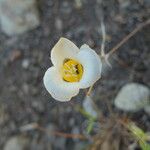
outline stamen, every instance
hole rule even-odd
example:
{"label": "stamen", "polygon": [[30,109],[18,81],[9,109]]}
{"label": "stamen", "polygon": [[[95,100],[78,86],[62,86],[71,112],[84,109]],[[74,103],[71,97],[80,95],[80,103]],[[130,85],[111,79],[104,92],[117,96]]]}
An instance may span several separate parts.
{"label": "stamen", "polygon": [[69,69],[71,70],[72,69],[67,63],[63,64]]}
{"label": "stamen", "polygon": [[74,73],[70,70],[65,70],[63,71],[67,74],[68,73],[72,74]]}
{"label": "stamen", "polygon": [[79,82],[82,77],[83,72],[83,68],[81,64],[74,60],[70,59],[65,59],[62,69],[62,76],[64,80],[64,81],[71,82]]}

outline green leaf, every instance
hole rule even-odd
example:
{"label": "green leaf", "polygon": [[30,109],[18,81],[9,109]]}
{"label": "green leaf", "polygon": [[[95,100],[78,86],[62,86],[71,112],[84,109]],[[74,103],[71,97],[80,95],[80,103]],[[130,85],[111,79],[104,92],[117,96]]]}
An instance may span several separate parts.
{"label": "green leaf", "polygon": [[140,141],[139,143],[141,148],[143,149],[141,150],[150,150],[150,144],[149,144],[145,142],[144,143]]}
{"label": "green leaf", "polygon": [[89,120],[88,126],[86,130],[88,134],[93,130],[94,122],[92,119],[91,121]]}
{"label": "green leaf", "polygon": [[130,123],[128,126],[129,129],[132,133],[134,137],[138,140],[139,144],[142,149],[143,150],[150,150],[150,143],[149,145],[146,141],[148,135],[141,129],[134,124],[135,123]]}
{"label": "green leaf", "polygon": [[94,120],[92,121],[96,120],[96,118],[90,114],[85,110],[84,109],[84,108],[78,106],[78,107],[75,108],[84,116],[89,120]]}
{"label": "green leaf", "polygon": [[141,139],[145,139],[146,135],[142,129],[138,127],[133,123],[130,123],[128,127],[129,127],[129,129],[132,133],[133,135],[139,139],[140,138]]}

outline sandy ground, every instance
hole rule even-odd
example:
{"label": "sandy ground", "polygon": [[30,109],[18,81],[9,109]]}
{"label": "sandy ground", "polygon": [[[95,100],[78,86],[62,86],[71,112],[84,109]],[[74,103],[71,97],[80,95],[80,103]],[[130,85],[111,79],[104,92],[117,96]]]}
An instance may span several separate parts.
{"label": "sandy ground", "polygon": [[[101,43],[100,18],[103,15],[107,33],[106,51],[108,51],[114,46],[126,35],[130,32],[140,23],[148,19],[150,15],[150,4],[149,0],[136,0],[132,2],[128,0],[103,0],[105,1],[99,0],[83,0],[80,8],[75,1],[63,0],[38,0],[38,6],[40,11],[41,25],[37,28],[22,35],[9,37],[0,31],[0,115],[0,150],[11,136],[21,134],[18,129],[22,126],[33,122],[37,122],[44,127],[52,126],[56,128],[56,130],[66,132],[71,132],[75,130],[82,133],[82,123],[85,121],[81,114],[77,112],[73,109],[73,105],[81,103],[84,95],[84,91],[80,91],[82,92],[70,102],[66,103],[61,103],[53,100],[44,88],[42,80],[45,70],[52,65],[49,58],[50,50],[61,36],[66,37],[73,41],[79,46],[80,46],[84,43],[88,44],[99,53]],[[150,32],[149,27],[145,27],[142,31],[138,33],[123,46],[117,52],[113,57],[113,68],[108,70],[103,76],[101,80],[97,83],[95,87],[97,103],[100,109],[107,113],[104,106],[106,104],[102,101],[109,100],[113,105],[113,100],[121,86],[122,86],[126,83],[134,81],[150,86],[150,41]],[[48,149],[47,146],[52,140],[46,137],[45,133],[36,130],[26,133],[31,139],[31,149],[38,149],[33,147],[35,142],[38,146],[39,150]],[[74,140],[57,137],[52,144],[54,150],[68,150],[73,149],[74,145],[80,141],[74,141]],[[137,120],[145,129],[150,131],[150,118],[142,111],[136,114],[132,114],[135,121]]]}

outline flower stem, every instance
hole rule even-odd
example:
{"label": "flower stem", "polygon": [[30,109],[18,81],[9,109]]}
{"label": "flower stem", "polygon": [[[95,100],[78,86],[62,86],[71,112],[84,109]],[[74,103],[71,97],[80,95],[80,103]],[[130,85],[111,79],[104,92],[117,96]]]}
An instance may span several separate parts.
{"label": "flower stem", "polygon": [[90,96],[91,92],[93,88],[94,84],[91,86],[90,87],[87,93],[85,94],[88,96]]}

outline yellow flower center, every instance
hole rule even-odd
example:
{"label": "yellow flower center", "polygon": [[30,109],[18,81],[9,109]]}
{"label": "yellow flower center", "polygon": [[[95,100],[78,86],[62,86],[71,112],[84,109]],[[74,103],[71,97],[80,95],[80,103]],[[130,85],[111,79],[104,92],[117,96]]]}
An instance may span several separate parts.
{"label": "yellow flower center", "polygon": [[62,76],[65,81],[70,82],[79,82],[82,77],[83,73],[83,68],[81,64],[76,61],[72,59],[66,59],[64,62],[62,69]]}

